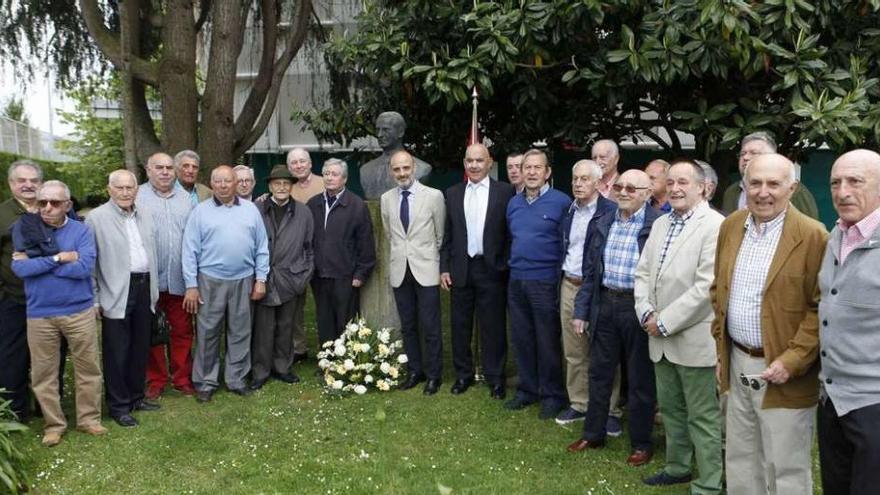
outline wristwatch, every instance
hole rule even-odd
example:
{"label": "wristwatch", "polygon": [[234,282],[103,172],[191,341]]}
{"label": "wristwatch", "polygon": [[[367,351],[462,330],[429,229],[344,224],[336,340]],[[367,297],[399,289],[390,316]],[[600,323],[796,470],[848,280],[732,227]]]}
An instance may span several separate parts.
{"label": "wristwatch", "polygon": [[52,256],[52,260],[57,263],[60,263],[60,256],[57,254]]}

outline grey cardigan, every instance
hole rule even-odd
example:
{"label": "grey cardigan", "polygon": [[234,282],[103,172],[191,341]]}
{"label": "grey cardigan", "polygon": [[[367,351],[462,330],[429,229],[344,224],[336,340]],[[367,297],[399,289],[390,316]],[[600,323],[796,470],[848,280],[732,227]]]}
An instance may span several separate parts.
{"label": "grey cardigan", "polygon": [[[104,317],[112,319],[124,319],[128,297],[130,278],[130,260],[128,239],[126,233],[124,212],[112,200],[89,212],[85,222],[95,232],[97,251],[97,258],[94,274],[96,285],[96,301],[101,307]],[[153,233],[152,217],[145,210],[135,207],[135,215],[137,226],[149,261],[151,310],[154,310],[158,297],[157,259]]]}
{"label": "grey cardigan", "polygon": [[830,397],[838,414],[842,416],[853,410],[880,403],[880,229],[850,253],[842,265],[839,261],[842,233],[838,227],[831,232],[818,278],[821,295],[818,312],[821,368],[819,376],[823,397]]}

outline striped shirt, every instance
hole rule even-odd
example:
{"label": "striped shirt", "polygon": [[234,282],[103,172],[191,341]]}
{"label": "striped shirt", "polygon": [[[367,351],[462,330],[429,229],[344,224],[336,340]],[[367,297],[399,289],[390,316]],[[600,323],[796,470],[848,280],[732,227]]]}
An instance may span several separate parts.
{"label": "striped shirt", "polygon": [[837,225],[841,232],[842,236],[839,257],[840,263],[843,264],[850,253],[867,239],[871,237],[880,224],[880,207],[860,221],[848,227],[842,220],[838,220]]}
{"label": "striped shirt", "polygon": [[563,265],[563,271],[570,276],[577,277],[582,277],[583,257],[584,244],[588,226],[597,209],[598,200],[596,199],[587,205],[579,206],[576,200],[572,202],[569,211],[572,215],[572,222],[570,228],[569,243]]}
{"label": "striped shirt", "polygon": [[180,296],[184,295],[186,289],[183,277],[182,264],[182,244],[183,232],[192,207],[189,193],[179,187],[172,188],[170,195],[163,198],[148,182],[139,187],[136,200],[137,206],[150,214],[153,220],[154,240],[156,247],[158,282],[159,291]]}
{"label": "striped shirt", "polygon": [[732,340],[742,345],[755,349],[763,347],[761,319],[761,311],[766,279],[782,233],[786,210],[772,220],[761,224],[756,224],[751,214],[747,218],[744,226],[745,234],[738,253],[731,283],[727,315],[727,327]]}
{"label": "striped shirt", "polygon": [[666,234],[664,242],[660,254],[657,273],[659,279],[659,273],[662,268],[670,247],[680,234],[688,220],[693,217],[694,212],[699,205],[696,206],[683,215],[680,215],[673,211],[669,213],[670,222],[670,226]]}
{"label": "striped shirt", "polygon": [[604,270],[602,282],[604,287],[616,290],[630,290],[634,288],[634,275],[639,257],[638,235],[644,224],[646,207],[642,206],[636,213],[626,220],[622,220],[619,209],[615,214],[615,220],[611,225],[603,254]]}

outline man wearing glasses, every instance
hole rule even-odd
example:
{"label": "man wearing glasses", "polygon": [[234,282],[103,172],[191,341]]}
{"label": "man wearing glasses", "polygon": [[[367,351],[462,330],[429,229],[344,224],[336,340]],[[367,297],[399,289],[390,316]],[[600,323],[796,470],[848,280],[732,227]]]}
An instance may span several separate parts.
{"label": "man wearing glasses", "polygon": [[[738,156],[739,175],[744,178],[746,166],[758,156],[766,154],[776,153],[777,149],[776,141],[767,133],[759,131],[748,135],[743,138]],[[722,200],[722,210],[726,215],[747,207],[747,189],[744,180],[731,184],[725,191]],[[797,183],[796,189],[791,198],[791,204],[801,212],[813,219],[819,218],[816,202],[812,194],[803,184]]]}
{"label": "man wearing glasses", "polygon": [[255,185],[255,178],[253,169],[245,165],[238,165],[233,168],[237,178],[236,193],[239,198],[249,201],[253,201],[253,192]]}
{"label": "man wearing glasses", "polygon": [[58,385],[60,343],[62,336],[68,341],[73,360],[76,391],[77,430],[97,436],[108,432],[101,424],[102,375],[100,365],[92,276],[96,258],[95,235],[83,224],[66,216],[71,206],[69,189],[63,182],[46,181],[37,193],[38,214],[24,214],[13,226],[13,238],[12,269],[24,282],[27,305],[28,342],[32,366],[32,388],[45,418],[43,445],[51,447],[60,443],[68,424],[61,407]]}
{"label": "man wearing glasses", "polygon": [[747,208],[731,214],[721,225],[715,260],[715,279],[711,291],[715,315],[711,329],[716,341],[718,360],[717,372],[721,393],[729,391],[726,421],[726,448],[727,490],[731,495],[761,493],[795,494],[812,493],[811,456],[813,425],[818,394],[818,330],[817,311],[819,296],[817,278],[827,239],[825,227],[788,205],[797,185],[793,163],[779,154],[762,154],[751,161],[745,172]]}
{"label": "man wearing glasses", "polygon": [[[590,345],[589,400],[582,438],[567,446],[570,453],[603,446],[608,433],[606,429],[615,371],[619,364],[626,367],[631,453],[627,460],[629,465],[638,466],[648,463],[653,456],[652,434],[656,398],[654,372],[648,350],[648,338],[635,311],[634,278],[638,261],[654,222],[661,213],[646,204],[652,193],[650,176],[640,170],[630,170],[620,175],[612,187],[618,202],[617,209],[590,222],[584,248],[583,282],[576,297],[571,323],[573,331],[579,334],[589,331]],[[621,364],[621,355],[626,356]]]}

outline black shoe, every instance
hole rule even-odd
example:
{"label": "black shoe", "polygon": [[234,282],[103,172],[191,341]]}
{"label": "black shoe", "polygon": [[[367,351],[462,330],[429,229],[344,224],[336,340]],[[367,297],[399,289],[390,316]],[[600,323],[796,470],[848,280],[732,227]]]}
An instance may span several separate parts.
{"label": "black shoe", "polygon": [[206,403],[211,401],[214,392],[211,390],[206,391],[197,391],[196,398],[197,402],[202,403]]}
{"label": "black shoe", "polygon": [[537,402],[536,400],[528,400],[523,398],[519,396],[515,396],[513,399],[505,403],[504,407],[509,410],[519,410],[529,406]]}
{"label": "black shoe", "polygon": [[256,380],[253,380],[248,388],[252,391],[255,391],[261,389],[265,384],[268,380],[268,377],[265,378]]}
{"label": "black shoe", "polygon": [[440,379],[428,379],[423,391],[423,395],[433,395],[437,393],[440,387],[441,383],[442,383]]}
{"label": "black shoe", "polygon": [[228,388],[229,392],[233,393],[242,397],[246,397],[251,395],[254,391],[247,387],[243,387],[241,388]]}
{"label": "black shoe", "polygon": [[423,375],[410,375],[404,383],[400,387],[401,390],[407,390],[413,388],[420,383],[426,380],[426,377]]}
{"label": "black shoe", "polygon": [[456,395],[463,393],[470,387],[474,384],[474,378],[468,378],[466,379],[457,379],[451,388],[450,393]]}
{"label": "black shoe", "polygon": [[566,406],[559,404],[545,404],[541,406],[539,414],[539,419],[544,420],[556,418],[556,417]]}
{"label": "black shoe", "polygon": [[285,383],[292,384],[300,382],[300,378],[295,374],[291,372],[286,373],[272,373],[272,377],[276,379]]}
{"label": "black shoe", "polygon": [[295,364],[304,361],[308,359],[308,354],[309,353],[306,352],[302,353],[294,353],[293,358],[293,364]]}
{"label": "black shoe", "polygon": [[132,427],[136,427],[138,425],[138,421],[134,417],[129,414],[122,414],[124,415],[114,416],[111,418],[120,426],[128,428]]}
{"label": "black shoe", "polygon": [[689,483],[692,479],[692,475],[688,474],[680,477],[675,477],[668,474],[664,471],[660,471],[660,472],[643,480],[644,484],[652,486],[662,486],[678,484]]}
{"label": "black shoe", "polygon": [[136,403],[133,408],[134,411],[155,411],[161,409],[161,407],[159,404],[145,400],[141,400]]}
{"label": "black shoe", "polygon": [[497,384],[491,386],[490,391],[490,397],[497,400],[504,400],[506,397],[506,390],[504,386],[505,385]]}

